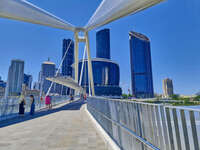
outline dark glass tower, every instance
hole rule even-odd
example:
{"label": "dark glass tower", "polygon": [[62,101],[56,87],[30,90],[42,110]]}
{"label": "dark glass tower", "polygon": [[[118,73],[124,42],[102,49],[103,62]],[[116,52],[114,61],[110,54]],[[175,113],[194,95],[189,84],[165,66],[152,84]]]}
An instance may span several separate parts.
{"label": "dark glass tower", "polygon": [[[44,91],[45,95],[48,91],[51,84],[51,81],[46,80],[46,77],[54,77],[55,75],[55,71],[56,67],[55,63],[51,62],[49,60],[42,63],[41,77],[42,83],[41,82],[42,86],[41,89],[43,93]],[[54,93],[53,88],[52,88],[50,92],[50,93]]]}
{"label": "dark glass tower", "polygon": [[[62,67],[62,76],[68,76],[73,77],[73,69],[72,65],[74,62],[74,42],[70,39],[64,39],[63,42],[62,59],[63,58],[67,50],[68,49],[68,51],[63,62]],[[70,93],[70,88],[64,87],[62,89],[62,95],[69,95]],[[68,48],[69,47],[69,50]]]}
{"label": "dark glass tower", "polygon": [[[98,58],[92,59],[92,61],[94,84],[95,94],[99,96],[121,96],[122,92],[122,90],[119,85],[120,81],[120,69],[118,64],[110,60],[110,30],[108,29],[104,29],[102,30],[97,32],[96,35],[96,57]],[[79,62],[79,81],[80,79],[80,74],[82,66],[83,61],[84,62],[83,73],[81,85],[86,88],[87,93],[88,91],[88,71],[87,60],[82,60],[80,61]]]}
{"label": "dark glass tower", "polygon": [[129,34],[130,40],[130,57],[131,69],[132,89],[132,94],[137,98],[150,98],[154,97],[153,83],[152,74],[151,54],[150,49],[150,43],[149,39],[145,36],[139,33],[134,32],[130,32]]}
{"label": "dark glass tower", "polygon": [[[74,42],[70,39],[64,39],[63,41],[63,45],[62,58],[63,58],[66,52],[66,51],[68,48],[69,46],[69,49],[64,60],[62,67],[62,75],[65,76],[71,76],[72,78],[72,74],[73,70],[72,65],[74,62]],[[69,45],[70,43],[70,47]]]}
{"label": "dark glass tower", "polygon": [[108,29],[104,29],[99,31],[96,33],[96,56],[97,58],[101,58],[110,59],[110,30]]}
{"label": "dark glass tower", "polygon": [[[120,72],[119,65],[111,60],[99,58],[94,58],[96,59],[92,59],[93,74],[94,80],[95,94],[99,96],[103,96],[101,95],[108,96],[120,96],[122,93],[122,91],[120,87],[119,88],[120,76]],[[80,78],[80,73],[83,61],[85,62],[82,79],[81,85],[87,88],[87,93],[88,91],[88,71],[87,60],[83,60],[79,61],[79,80]]]}

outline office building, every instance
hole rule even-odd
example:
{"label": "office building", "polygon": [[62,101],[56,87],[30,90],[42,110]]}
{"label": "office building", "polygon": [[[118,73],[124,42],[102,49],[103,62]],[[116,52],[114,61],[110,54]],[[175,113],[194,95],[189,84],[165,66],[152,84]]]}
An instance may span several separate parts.
{"label": "office building", "polygon": [[[54,91],[55,94],[62,95],[62,90],[63,86],[60,84],[54,83],[53,87]],[[57,76],[58,77],[62,76],[62,73],[61,75],[60,70],[59,72],[58,70],[56,67],[56,72],[58,71],[58,73]]]}
{"label": "office building", "polygon": [[0,98],[4,97],[5,95],[6,82],[3,81],[0,75]]}
{"label": "office building", "polygon": [[110,59],[110,30],[108,29],[104,29],[99,31],[96,33],[96,56],[97,58],[101,58]]}
{"label": "office building", "polygon": [[24,74],[24,83],[29,90],[32,89],[32,82],[33,80],[32,75]]}
{"label": "office building", "polygon": [[[73,40],[69,39],[64,39],[63,42],[62,59],[65,56],[65,58],[62,65],[62,76],[68,76],[73,77],[73,69],[72,65],[74,62],[74,44]],[[70,88],[64,87],[63,85],[62,90],[62,95],[69,95],[70,93]],[[66,50],[68,49],[68,51]],[[64,55],[66,54],[66,56]],[[66,52],[67,51],[67,54]]]}
{"label": "office building", "polygon": [[[41,76],[41,86],[40,90],[44,93],[46,94],[48,91],[51,84],[51,81],[46,80],[47,77],[54,77],[55,75],[56,67],[55,63],[51,62],[50,61],[49,59],[48,61],[46,61],[42,63]],[[50,92],[50,93],[54,93],[53,88],[52,88]]]}
{"label": "office building", "polygon": [[5,95],[5,88],[1,87],[0,88],[0,98],[4,97]]}
{"label": "office building", "polygon": [[[122,93],[122,89],[119,87],[120,75],[119,65],[111,60],[99,58],[96,58],[92,59],[93,74],[94,82],[95,94],[99,96],[120,96]],[[79,82],[80,80],[80,73],[83,61],[84,61],[84,66],[82,80],[81,85],[86,88],[87,92],[89,92],[88,89],[88,71],[87,60],[80,60],[79,63]]]}
{"label": "office building", "polygon": [[0,79],[0,87],[5,88],[6,86],[6,82],[4,82],[4,81]]}
{"label": "office building", "polygon": [[163,97],[168,98],[174,94],[173,89],[173,81],[171,79],[167,78],[168,79],[164,79],[163,82]]}
{"label": "office building", "polygon": [[[63,58],[66,52],[67,51],[67,53],[63,62],[62,67],[62,76],[68,76],[72,77],[72,73],[73,71],[72,65],[74,62],[74,42],[70,39],[64,39],[63,41],[63,45],[62,58]],[[67,50],[68,49],[68,52]]]}
{"label": "office building", "polygon": [[131,76],[132,92],[133,96],[137,98],[150,98],[154,97],[153,83],[152,70],[151,58],[150,41],[146,36],[132,31],[132,32],[129,33],[130,51],[130,56],[131,72]]}
{"label": "office building", "polygon": [[40,86],[39,82],[34,82],[33,87],[34,90],[40,90]]}
{"label": "office building", "polygon": [[[122,94],[122,90],[119,86],[120,78],[120,70],[119,65],[111,60],[110,59],[110,33],[109,29],[103,29],[105,30],[98,31],[96,35],[97,49],[96,58],[92,59],[93,74],[94,82],[95,94],[99,96],[119,96]],[[88,71],[87,60],[80,60],[79,63],[79,82],[80,80],[80,74],[83,62],[84,62],[83,75],[81,80],[81,84],[87,91],[87,93],[89,88],[88,81]]]}
{"label": "office building", "polygon": [[6,88],[6,96],[16,96],[20,94],[22,90],[22,85],[24,81],[24,61],[20,60],[12,60],[11,63],[10,67],[9,67],[7,83]]}

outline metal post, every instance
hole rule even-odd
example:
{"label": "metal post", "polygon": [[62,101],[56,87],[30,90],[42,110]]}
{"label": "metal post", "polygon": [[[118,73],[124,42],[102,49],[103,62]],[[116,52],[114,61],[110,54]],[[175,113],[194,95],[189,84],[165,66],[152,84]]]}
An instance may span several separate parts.
{"label": "metal post", "polygon": [[75,38],[75,53],[74,57],[75,61],[75,67],[74,65],[75,71],[75,80],[78,84],[78,55],[79,57],[78,53],[79,55],[78,47],[79,49],[78,42],[78,32],[75,32],[75,36],[74,34]]}
{"label": "metal post", "polygon": [[[75,64],[74,68],[75,70],[75,82],[79,83],[78,82],[78,71],[79,57],[79,48],[78,37],[78,33],[76,30],[74,37],[75,35],[75,56],[74,54]],[[77,93],[77,91],[75,91],[75,96]]]}
{"label": "metal post", "polygon": [[87,49],[88,61],[88,70],[89,78],[90,82],[89,83],[91,86],[92,92],[92,96],[95,96],[94,86],[93,73],[92,65],[91,61],[90,48],[88,34],[88,32],[85,32],[86,44]]}

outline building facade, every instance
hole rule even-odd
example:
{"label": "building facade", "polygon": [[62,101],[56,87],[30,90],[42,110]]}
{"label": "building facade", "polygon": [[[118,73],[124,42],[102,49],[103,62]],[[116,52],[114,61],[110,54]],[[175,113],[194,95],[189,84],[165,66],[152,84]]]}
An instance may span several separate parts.
{"label": "building facade", "polygon": [[168,98],[174,94],[173,87],[173,81],[171,79],[167,78],[168,79],[164,79],[163,82],[163,96],[164,98]]}
{"label": "building facade", "polygon": [[139,33],[134,32],[130,32],[129,34],[130,48],[130,56],[131,72],[131,76],[132,92],[133,96],[137,98],[150,98],[154,97],[153,81],[152,72],[151,55],[150,44],[150,40],[145,36]]}
{"label": "building facade", "polygon": [[[118,64],[110,60],[110,30],[108,29],[104,29],[102,30],[97,32],[96,37],[96,56],[97,58],[92,59],[93,74],[94,82],[95,94],[99,96],[121,96],[122,92],[122,90],[119,85],[120,81],[120,69]],[[83,74],[81,81],[81,85],[86,88],[87,93],[89,88],[88,81],[88,71],[87,60],[82,60],[80,61],[79,62],[79,80],[80,82],[80,77],[82,65],[84,61]]]}
{"label": "building facade", "polygon": [[22,85],[24,81],[24,61],[20,60],[12,60],[11,62],[11,66],[9,67],[7,83],[6,88],[6,96],[16,96],[20,94],[22,90]]}
{"label": "building facade", "polygon": [[[54,93],[60,95],[62,95],[63,86],[59,84],[55,83],[53,85]],[[58,71],[58,73],[57,76],[58,77],[59,77],[63,75],[59,72],[61,71],[59,71],[58,70],[56,67],[56,72]]]}
{"label": "building facade", "polygon": [[5,88],[6,88],[6,82],[5,82],[2,80],[0,80],[0,87]]}
{"label": "building facade", "polygon": [[64,76],[68,76],[72,77],[73,71],[73,69],[72,65],[74,62],[74,42],[70,39],[64,39],[63,42],[62,59],[63,58],[68,48],[68,51],[63,62],[62,67],[62,75]]}
{"label": "building facade", "polygon": [[108,29],[104,29],[99,31],[96,33],[96,57],[99,58],[103,58],[108,59],[112,58],[110,56],[110,30]]}
{"label": "building facade", "polygon": [[4,97],[5,95],[5,88],[1,87],[0,88],[0,98]]}
{"label": "building facade", "polygon": [[24,74],[24,83],[29,90],[32,89],[32,83],[33,79],[32,75]]}
{"label": "building facade", "polygon": [[[120,87],[119,88],[120,74],[119,65],[116,63],[110,60],[101,58],[94,58],[96,59],[92,59],[93,74],[94,82],[95,94],[99,96],[120,96],[122,93],[122,91]],[[89,85],[88,84],[88,71],[87,60],[83,60],[79,61],[79,80],[80,82],[80,77],[82,65],[83,61],[84,62],[83,75],[82,74],[81,84],[83,88],[84,86],[88,93],[89,92],[88,89]]]}
{"label": "building facade", "polygon": [[[74,44],[73,40],[69,39],[64,39],[63,42],[62,57],[63,59],[64,57],[65,56],[65,58],[62,65],[62,76],[68,76],[73,77],[73,69],[72,65],[74,62]],[[62,95],[69,95],[70,93],[70,88],[68,88],[64,86],[62,88]],[[65,55],[66,51],[67,51],[66,57]],[[68,52],[67,50],[68,48]]]}
{"label": "building facade", "polygon": [[[48,91],[51,84],[51,81],[46,80],[47,77],[54,77],[55,75],[56,66],[55,63],[49,61],[49,60],[47,61],[46,61],[42,63],[41,76],[41,81],[42,79],[41,84],[41,88],[40,90],[44,93],[46,94]],[[53,93],[54,93],[53,87],[50,92]]]}

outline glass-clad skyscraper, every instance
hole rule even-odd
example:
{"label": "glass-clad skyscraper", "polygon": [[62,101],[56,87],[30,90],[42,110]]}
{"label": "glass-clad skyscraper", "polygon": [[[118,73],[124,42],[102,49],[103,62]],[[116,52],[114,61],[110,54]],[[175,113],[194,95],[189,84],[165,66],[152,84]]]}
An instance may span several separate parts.
{"label": "glass-clad skyscraper", "polygon": [[[67,51],[67,53],[63,62],[62,67],[62,75],[65,76],[71,76],[72,78],[72,74],[73,70],[72,65],[74,62],[74,42],[70,39],[64,39],[63,42],[62,59],[63,58],[66,52]],[[68,49],[68,52],[67,50]]]}
{"label": "glass-clad skyscraper", "polygon": [[[51,81],[46,80],[46,77],[54,77],[55,75],[56,66],[55,63],[48,61],[46,61],[42,63],[41,78],[42,82],[41,85],[42,83],[41,89],[43,93],[44,91],[45,95],[48,91],[51,84]],[[53,87],[50,92],[52,93],[54,92],[53,89]]]}
{"label": "glass-clad skyscraper", "polygon": [[130,42],[130,57],[131,69],[132,89],[132,93],[134,97],[139,98],[150,98],[154,97],[153,83],[152,72],[151,56],[150,45],[150,40],[145,36],[139,33],[134,32],[130,32],[129,34]]}
{"label": "glass-clad skyscraper", "polygon": [[[97,58],[92,59],[92,63],[93,71],[94,82],[95,94],[99,96],[119,96],[122,94],[122,90],[119,86],[120,78],[120,72],[119,65],[116,63],[110,60],[110,30],[108,29],[104,29],[102,30],[97,32],[96,37],[96,56]],[[84,64],[82,80],[81,85],[86,88],[86,89],[88,93],[88,71],[87,60],[82,60],[80,61],[79,62],[79,81],[80,79],[80,75],[83,62],[85,62]]]}
{"label": "glass-clad skyscraper", "polygon": [[33,78],[32,75],[24,74],[24,83],[28,89],[31,89],[32,87],[32,82]]}
{"label": "glass-clad skyscraper", "polygon": [[173,89],[173,81],[171,79],[167,78],[168,79],[164,79],[163,82],[163,96],[166,98],[168,98],[174,94]]}
{"label": "glass-clad skyscraper", "polygon": [[104,29],[99,31],[96,33],[96,56],[97,58],[101,58],[110,59],[110,30],[108,29]]}
{"label": "glass-clad skyscraper", "polygon": [[[120,96],[122,93],[122,91],[120,87],[119,88],[120,74],[119,65],[116,63],[110,60],[101,58],[94,58],[96,59],[92,59],[93,74],[94,80],[95,94],[100,96],[104,95],[105,96]],[[85,64],[83,69],[83,73],[81,85],[87,89],[88,87],[88,71],[87,60],[84,60]],[[83,61],[82,59],[79,63],[79,79],[80,77],[80,73]]]}
{"label": "glass-clad skyscraper", "polygon": [[24,62],[25,61],[21,60],[15,59],[17,60],[13,60],[12,59],[11,64],[9,68],[8,76],[6,90],[6,96],[15,96],[20,94],[22,90],[22,85],[24,81]]}
{"label": "glass-clad skyscraper", "polygon": [[[64,38],[63,43],[62,58],[65,56],[65,59],[64,60],[62,66],[62,76],[68,76],[73,77],[73,69],[72,65],[74,62],[74,42],[70,39],[65,39]],[[63,86],[62,91],[62,95],[69,95],[70,93],[70,89],[66,87]],[[66,53],[66,57],[65,55],[65,53]],[[66,50],[68,49],[68,51]],[[66,52],[67,51],[67,54]]]}

